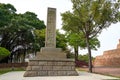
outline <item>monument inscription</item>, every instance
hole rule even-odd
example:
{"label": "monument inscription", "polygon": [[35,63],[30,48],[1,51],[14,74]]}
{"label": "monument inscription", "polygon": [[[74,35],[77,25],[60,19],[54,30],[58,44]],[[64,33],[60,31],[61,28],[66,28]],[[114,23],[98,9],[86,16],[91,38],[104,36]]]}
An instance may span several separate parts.
{"label": "monument inscription", "polygon": [[47,21],[46,35],[45,46],[46,47],[51,47],[55,48],[56,46],[56,9],[54,8],[48,8]]}

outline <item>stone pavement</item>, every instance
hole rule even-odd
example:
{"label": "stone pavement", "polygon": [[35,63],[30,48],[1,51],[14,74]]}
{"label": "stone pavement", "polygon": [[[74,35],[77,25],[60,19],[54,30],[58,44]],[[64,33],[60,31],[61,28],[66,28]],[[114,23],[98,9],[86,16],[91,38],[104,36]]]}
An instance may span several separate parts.
{"label": "stone pavement", "polygon": [[1,75],[0,76],[0,80],[120,80],[120,78],[118,78],[107,76],[102,75],[98,74],[96,74],[85,72],[78,72],[79,74],[79,76],[50,76],[36,77],[23,77],[23,73],[24,75],[25,71],[17,71],[15,72],[9,72],[5,74]]}

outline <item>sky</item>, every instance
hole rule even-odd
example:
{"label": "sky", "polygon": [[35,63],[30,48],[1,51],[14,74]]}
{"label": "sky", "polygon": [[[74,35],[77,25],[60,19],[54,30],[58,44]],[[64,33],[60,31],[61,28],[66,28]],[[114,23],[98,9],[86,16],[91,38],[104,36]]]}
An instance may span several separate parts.
{"label": "sky", "polygon": [[[25,13],[27,11],[33,12],[38,15],[38,17],[39,19],[44,21],[46,25],[47,17],[47,8],[49,7],[56,8],[57,10],[57,16],[56,27],[57,29],[61,29],[62,25],[60,24],[62,24],[61,15],[59,14],[66,12],[64,11],[72,10],[72,4],[70,0],[0,0],[0,3],[7,3],[5,4],[9,3],[13,5],[17,10],[17,13]],[[92,56],[95,56],[93,57],[100,55],[102,55],[104,51],[114,49],[116,49],[117,44],[119,43],[120,35],[120,23],[116,23],[118,24],[113,24],[108,28],[102,31],[102,32],[99,36],[98,38],[100,42],[101,46],[97,51],[92,51]],[[84,54],[87,53],[87,50],[80,50],[79,52],[80,54]]]}

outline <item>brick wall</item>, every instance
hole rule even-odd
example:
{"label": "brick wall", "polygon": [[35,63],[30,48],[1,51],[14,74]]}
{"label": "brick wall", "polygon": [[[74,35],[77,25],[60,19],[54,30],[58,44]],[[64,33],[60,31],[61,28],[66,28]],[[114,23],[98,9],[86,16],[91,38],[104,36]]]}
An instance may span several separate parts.
{"label": "brick wall", "polygon": [[104,51],[103,55],[99,56],[98,55],[94,61],[93,65],[98,67],[99,66],[105,66],[116,67],[120,67],[120,41],[119,39],[119,44],[117,45],[117,49],[110,50],[106,51]]}
{"label": "brick wall", "polygon": [[16,68],[23,67],[27,67],[28,63],[26,62],[24,63],[4,63],[0,64],[0,68],[5,68],[16,67]]}

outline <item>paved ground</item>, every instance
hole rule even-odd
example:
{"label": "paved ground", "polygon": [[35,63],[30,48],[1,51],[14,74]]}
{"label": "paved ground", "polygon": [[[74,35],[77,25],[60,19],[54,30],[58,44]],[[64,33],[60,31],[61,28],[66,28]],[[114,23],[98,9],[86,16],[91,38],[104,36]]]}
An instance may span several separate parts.
{"label": "paved ground", "polygon": [[118,77],[120,77],[120,67],[115,67],[117,68],[113,67],[95,67],[97,68],[93,68],[93,72],[104,74],[110,75]]}
{"label": "paved ground", "polygon": [[120,80],[120,79],[113,77],[106,76],[97,74],[93,74],[86,72],[78,72],[79,74],[79,76],[60,76],[46,77],[23,77],[24,71],[19,71],[17,72],[11,72],[1,75],[0,76],[0,80]]}
{"label": "paved ground", "polygon": [[[119,77],[120,77],[120,67],[96,67],[92,68],[93,72],[101,74],[114,76]],[[80,68],[80,70],[88,71],[88,68]]]}

